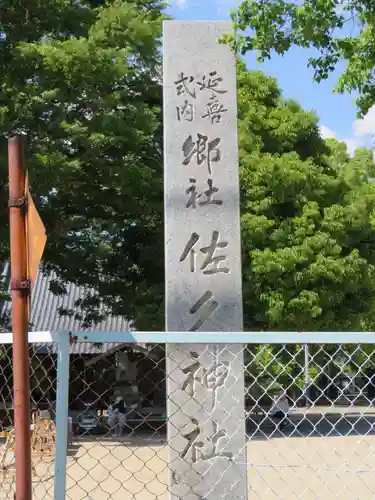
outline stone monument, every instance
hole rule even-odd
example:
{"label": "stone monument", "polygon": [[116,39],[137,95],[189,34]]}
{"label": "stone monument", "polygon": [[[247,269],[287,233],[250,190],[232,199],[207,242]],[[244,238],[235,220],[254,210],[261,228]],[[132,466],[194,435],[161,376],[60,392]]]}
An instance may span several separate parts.
{"label": "stone monument", "polygon": [[[236,87],[236,67],[235,56],[227,45],[218,43],[221,35],[232,32],[231,22],[203,22],[165,21],[164,26],[164,124],[166,287],[166,330],[190,332],[197,342],[199,332],[216,332],[220,343],[220,332],[241,331],[243,327],[241,277]],[[188,343],[167,345],[167,389],[168,439],[170,450],[170,500],[245,500],[247,496],[247,476],[244,407],[244,378],[243,345]]]}

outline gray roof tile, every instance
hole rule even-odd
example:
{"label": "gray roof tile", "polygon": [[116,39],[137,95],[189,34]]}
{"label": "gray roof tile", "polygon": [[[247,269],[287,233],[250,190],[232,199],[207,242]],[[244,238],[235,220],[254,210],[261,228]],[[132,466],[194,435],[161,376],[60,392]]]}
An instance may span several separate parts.
{"label": "gray roof tile", "polygon": [[[30,331],[79,331],[102,332],[112,332],[129,331],[130,328],[129,323],[124,317],[118,316],[108,316],[103,320],[88,327],[83,327],[83,321],[74,315],[62,315],[58,313],[60,309],[72,310],[76,313],[80,312],[79,308],[75,305],[76,301],[83,298],[86,290],[72,283],[68,283],[66,286],[67,293],[63,295],[55,295],[50,289],[50,282],[56,279],[56,275],[51,272],[48,276],[39,271],[35,285],[32,291],[31,300]],[[11,302],[0,302],[0,318],[11,315]],[[6,264],[3,268],[0,279],[10,282],[10,277],[9,264]]]}

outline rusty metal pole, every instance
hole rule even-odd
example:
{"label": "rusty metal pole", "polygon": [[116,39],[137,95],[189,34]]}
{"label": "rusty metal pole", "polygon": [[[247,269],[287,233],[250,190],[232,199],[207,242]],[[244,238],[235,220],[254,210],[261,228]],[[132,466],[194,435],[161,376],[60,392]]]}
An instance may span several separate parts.
{"label": "rusty metal pole", "polygon": [[27,202],[25,190],[25,174],[23,162],[23,143],[21,135],[8,139],[9,191],[10,236],[11,270],[12,313],[13,352],[14,417],[15,435],[16,485],[16,500],[32,500],[30,411],[29,355],[28,342],[28,298],[30,286],[27,274],[26,212],[27,208]]}

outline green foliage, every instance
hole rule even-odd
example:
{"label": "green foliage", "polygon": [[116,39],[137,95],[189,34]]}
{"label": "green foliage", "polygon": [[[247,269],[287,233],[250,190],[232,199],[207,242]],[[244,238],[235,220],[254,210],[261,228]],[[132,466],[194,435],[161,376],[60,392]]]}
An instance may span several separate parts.
{"label": "green foliage", "polygon": [[[116,0],[105,3],[60,1],[36,3],[30,11],[21,3],[5,2],[6,14],[1,20],[0,61],[3,65],[0,82],[0,167],[2,171],[0,189],[0,261],[8,260],[6,171],[7,135],[21,131],[28,136],[26,156],[32,188],[49,235],[44,266],[57,272],[58,279],[51,285],[56,293],[64,292],[64,282],[70,281],[93,290],[78,305],[86,311],[85,321],[94,321],[99,298],[108,311],[134,320],[137,329],[164,329],[164,285],[161,88],[159,83],[161,22],[163,18],[163,4],[156,0]],[[276,81],[259,72],[249,72],[238,63],[238,87],[244,303],[246,329],[287,330],[367,329],[373,326],[374,279],[374,187],[366,178],[375,169],[369,152],[361,149],[351,159],[342,143],[321,140],[315,115],[302,109],[296,102],[283,100]],[[32,19],[25,30],[19,20]]]}
{"label": "green foliage", "polygon": [[[105,2],[55,0],[28,4],[11,1],[3,1],[0,25],[0,120],[1,190],[0,225],[6,244],[0,248],[0,261],[8,259],[6,194],[6,139],[11,133],[21,132],[27,135],[26,159],[33,191],[48,233],[48,243],[45,255],[45,266],[56,271],[61,282],[70,281],[93,288],[95,297],[100,297],[112,311],[151,325],[158,320],[158,311],[163,289],[162,219],[161,90],[158,78],[160,63],[160,39],[164,5],[160,0],[116,0]],[[147,306],[154,301],[151,314],[147,317]],[[95,298],[89,297],[91,316],[91,305]]]}
{"label": "green foliage", "polygon": [[[374,329],[375,284],[374,280],[375,250],[374,216],[375,212],[375,184],[368,179],[375,169],[370,150],[357,150],[353,157],[349,156],[345,145],[334,140],[325,141],[320,137],[317,118],[313,113],[305,112],[293,101],[284,101],[275,80],[259,72],[248,72],[243,64],[238,63],[238,90],[242,235],[244,314],[246,330],[297,331],[333,331]],[[248,347],[250,354],[248,361],[250,369],[248,384],[253,399],[264,398],[278,386],[302,390],[304,386],[304,356],[300,346],[290,346],[286,349],[279,346]],[[310,368],[311,383],[317,383],[323,366],[333,374],[335,370],[334,356],[337,346],[331,346],[325,353],[317,347],[311,349],[314,361]],[[349,365],[355,366],[358,352]],[[352,354],[355,350],[354,346],[347,346]]]}
{"label": "green foliage", "polygon": [[315,81],[325,80],[341,61],[346,62],[346,67],[337,83],[336,90],[340,92],[347,91],[357,91],[359,95],[357,102],[360,115],[364,115],[375,102],[375,85],[373,76],[375,65],[375,3],[371,0],[355,0],[344,2],[340,0],[303,0],[299,3],[292,0],[244,0],[232,15],[235,26],[235,34],[229,40],[235,48],[243,54],[252,50],[258,51],[259,60],[270,59],[273,50],[278,54],[284,54],[294,45],[306,48],[315,48],[318,56],[309,58],[308,63],[314,70]]}
{"label": "green foliage", "polygon": [[343,146],[335,141],[325,142],[320,138],[316,116],[301,109],[295,102],[282,100],[275,81],[259,73],[247,72],[243,65],[239,64],[238,86],[240,161],[241,170],[243,271],[246,328],[252,330],[351,330],[362,328],[363,314],[372,310],[375,294],[374,272],[375,256],[375,236],[373,220],[375,208],[375,185],[368,181],[368,174],[374,168],[370,151],[358,150],[352,159]]}

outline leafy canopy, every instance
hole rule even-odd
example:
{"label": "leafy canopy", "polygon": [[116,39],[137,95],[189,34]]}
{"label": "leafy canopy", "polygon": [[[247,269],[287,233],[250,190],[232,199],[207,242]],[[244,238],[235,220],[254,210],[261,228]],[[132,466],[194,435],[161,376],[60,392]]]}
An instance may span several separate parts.
{"label": "leafy canopy", "polygon": [[375,261],[375,184],[367,179],[374,169],[371,152],[364,149],[357,151],[352,159],[348,154],[345,145],[333,140],[326,142],[320,138],[317,117],[303,110],[293,101],[284,101],[275,80],[259,72],[248,72],[240,62],[238,74],[239,135],[242,206],[243,285],[246,328],[254,330],[353,330],[363,328],[363,315],[373,311],[375,292],[374,269]]}
{"label": "leafy canopy", "polygon": [[[238,63],[238,92],[243,270],[244,318],[246,330],[313,331],[374,330],[375,266],[375,185],[367,177],[375,175],[371,151],[358,149],[353,157],[349,156],[345,144],[332,140],[324,141],[320,136],[317,117],[313,113],[304,111],[295,101],[283,99],[276,81],[260,72],[248,72],[243,64]],[[304,351],[300,345],[249,345],[245,353],[247,384],[252,401],[269,403],[270,392],[281,386],[290,390],[296,398],[305,387],[304,364]],[[310,346],[311,362],[309,372],[311,383],[316,386],[323,372],[333,380],[339,370],[335,360],[345,352],[348,367],[356,371],[373,368],[372,361],[373,346],[334,346]]]}
{"label": "leafy canopy", "polygon": [[375,82],[374,78],[375,60],[375,2],[371,0],[304,0],[300,1],[288,0],[244,0],[232,15],[236,31],[231,40],[235,48],[243,54],[252,50],[258,50],[260,60],[269,59],[273,50],[279,54],[284,54],[294,45],[306,48],[317,48],[317,55],[308,60],[314,71],[315,80],[320,81],[327,78],[341,61],[346,61],[346,67],[337,81],[336,91],[356,91],[359,95],[357,102],[360,115],[364,115],[375,102]]}
{"label": "leafy canopy", "polygon": [[91,319],[100,300],[114,313],[137,319],[137,312],[162,292],[163,268],[154,264],[155,260],[162,261],[162,225],[161,94],[158,76],[160,64],[160,39],[164,5],[160,0],[113,0],[108,2],[59,0],[48,0],[41,2],[3,2],[0,23],[0,169],[0,225],[1,231],[0,262],[8,259],[6,162],[7,150],[6,139],[11,133],[20,132],[27,136],[26,162],[29,170],[31,186],[48,232],[48,243],[45,255],[46,268],[56,271],[59,279],[51,285],[56,293],[64,292],[64,282],[70,281],[93,289],[80,305]]}
{"label": "leafy canopy", "polygon": [[[51,285],[55,293],[63,293],[65,283],[71,281],[91,290],[79,304],[86,322],[95,319],[99,302],[103,303],[108,312],[134,320],[138,329],[164,329],[164,269],[161,88],[159,75],[161,22],[164,17],[162,3],[156,0],[116,0],[105,2],[59,0],[34,4],[30,7],[10,1],[4,4],[4,14],[0,21],[0,61],[3,65],[0,80],[0,262],[9,258],[6,176],[7,136],[17,131],[27,135],[26,157],[32,188],[49,236],[45,257],[45,267],[56,272],[58,278]],[[366,179],[373,166],[369,151],[360,150],[351,159],[342,143],[324,141],[319,134],[317,117],[294,102],[284,100],[275,80],[259,72],[251,72],[238,63],[238,90],[245,329],[338,329],[367,328],[371,324],[374,295],[374,186]]]}

